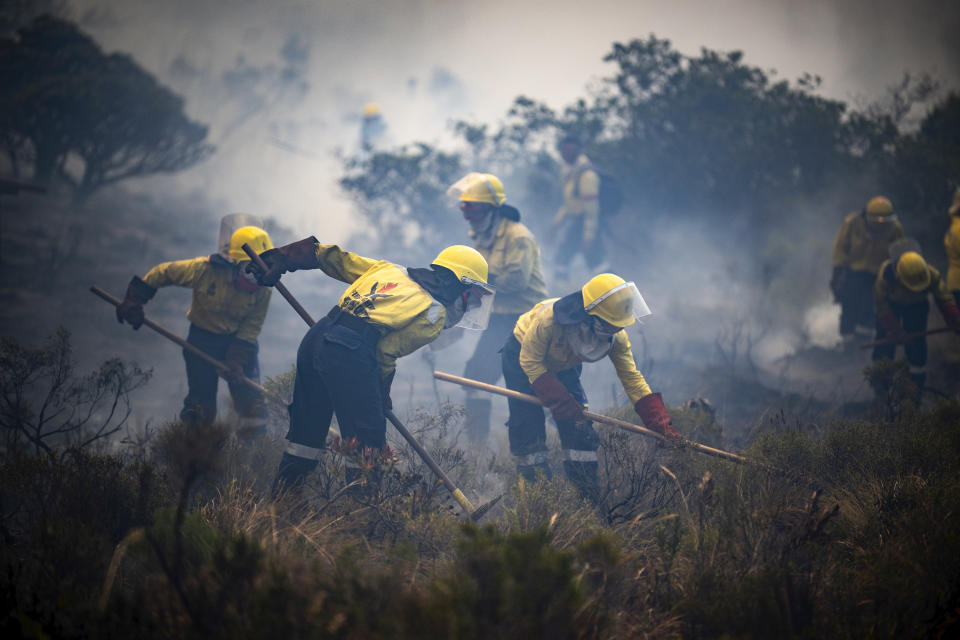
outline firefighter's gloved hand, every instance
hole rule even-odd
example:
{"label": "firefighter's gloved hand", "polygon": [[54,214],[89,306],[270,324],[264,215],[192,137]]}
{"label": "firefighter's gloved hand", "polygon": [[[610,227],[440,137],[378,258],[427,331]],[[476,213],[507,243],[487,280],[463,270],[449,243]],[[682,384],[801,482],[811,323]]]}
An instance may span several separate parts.
{"label": "firefighter's gloved hand", "polygon": [[829,285],[832,293],[834,301],[839,303],[844,282],[845,274],[845,268],[836,265],[833,269]]}
{"label": "firefighter's gloved hand", "polygon": [[233,340],[228,346],[224,358],[224,362],[228,368],[224,376],[230,383],[239,383],[244,376],[244,368],[252,359],[256,352],[256,348],[253,344],[240,340]]}
{"label": "firefighter's gloved hand", "polygon": [[283,273],[295,271],[299,269],[314,269],[320,267],[316,256],[317,240],[312,236],[302,240],[280,247],[268,250],[260,254],[260,257],[268,267],[267,272],[257,269],[255,273],[258,284],[265,286],[274,286],[280,279]]}
{"label": "firefighter's gloved hand", "polygon": [[542,375],[533,382],[532,387],[536,395],[551,412],[555,420],[560,421],[581,422],[586,420],[583,414],[583,406],[566,388],[555,374],[549,372]]}
{"label": "firefighter's gloved hand", "polygon": [[884,313],[877,316],[878,323],[883,329],[885,333],[885,338],[893,342],[903,342],[907,334],[902,327],[900,322],[892,313]]}
{"label": "firefighter's gloved hand", "polygon": [[660,393],[652,393],[638,400],[634,406],[636,412],[640,417],[646,427],[674,441],[682,440],[682,435],[676,431],[664,404]]}
{"label": "firefighter's gloved hand", "polygon": [[136,330],[140,328],[144,321],[143,305],[155,295],[156,289],[145,282],[137,276],[133,276],[128,286],[125,297],[116,308],[116,316],[119,323],[127,322]]}
{"label": "firefighter's gloved hand", "polygon": [[945,304],[941,309],[942,314],[947,326],[955,332],[960,333],[960,310],[956,305],[950,304]]}

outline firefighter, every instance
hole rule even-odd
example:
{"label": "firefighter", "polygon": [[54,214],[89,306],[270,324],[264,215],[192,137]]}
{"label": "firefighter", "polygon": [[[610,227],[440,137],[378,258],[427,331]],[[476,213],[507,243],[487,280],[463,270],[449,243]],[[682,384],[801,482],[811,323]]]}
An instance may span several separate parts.
{"label": "firefighter", "polygon": [[[502,365],[507,387],[524,393],[534,393],[551,412],[556,423],[564,454],[564,471],[584,496],[591,497],[596,490],[598,437],[590,421],[583,416],[587,399],[580,380],[582,362],[594,362],[606,357],[612,361],[623,387],[646,426],[670,438],[679,438],[659,393],[653,393],[641,373],[637,370],[625,328],[651,313],[635,285],[614,274],[605,273],[595,276],[580,289],[564,297],[544,300],[520,317],[502,352]],[[550,476],[546,455],[544,410],[540,407],[509,398],[510,416],[508,422],[510,448],[517,461],[517,473],[527,479],[534,479],[538,470]]]}
{"label": "firefighter", "polygon": [[845,347],[853,344],[855,332],[868,337],[872,332],[874,323],[872,292],[881,263],[889,257],[889,245],[904,236],[903,229],[894,213],[892,203],[886,197],[878,196],[869,201],[863,210],[849,214],[844,220],[835,238],[833,250],[833,269],[830,285],[835,301],[841,305],[840,332]]}
{"label": "firefighter", "polygon": [[956,304],[960,307],[960,187],[957,187],[954,193],[952,202],[948,211],[950,218],[950,227],[944,238],[944,243],[949,263],[946,285],[947,289],[952,295]]}
{"label": "firefighter", "polygon": [[589,269],[594,272],[607,270],[606,256],[600,234],[599,223],[599,206],[600,178],[587,156],[583,154],[581,140],[572,136],[565,136],[559,143],[558,148],[564,164],[562,176],[563,192],[563,204],[554,218],[552,232],[560,235],[560,243],[557,250],[555,274],[559,280],[565,280],[569,275],[569,266],[578,253],[582,253]]}
{"label": "firefighter", "polygon": [[[282,273],[302,269],[322,269],[327,275],[350,285],[330,312],[309,330],[299,345],[293,399],[289,408],[290,427],[286,437],[288,442],[277,472],[273,491],[298,487],[317,464],[335,412],[343,439],[354,441],[365,454],[385,450],[385,410],[391,409],[390,388],[396,369],[396,360],[435,340],[443,329],[456,326],[475,329],[484,329],[491,308],[492,288],[487,284],[488,266],[483,256],[469,246],[455,245],[442,250],[429,268],[407,268],[390,262],[363,257],[311,237],[261,254],[270,269],[257,275],[260,284],[274,286]],[[361,470],[348,461],[347,480],[351,482],[361,477]]]}
{"label": "firefighter", "polygon": [[[874,361],[884,358],[893,359],[897,344],[903,343],[910,370],[910,378],[916,385],[919,393],[924,388],[926,377],[927,343],[922,333],[926,331],[929,311],[928,295],[932,295],[948,327],[960,333],[960,311],[937,270],[928,264],[920,254],[914,251],[907,251],[895,259],[891,258],[881,265],[874,287],[874,299],[876,315],[876,341],[889,340],[888,343],[875,346],[872,355]],[[906,334],[922,334],[908,339]]]}
{"label": "firefighter", "polygon": [[[229,367],[232,373],[225,375],[236,412],[241,417],[236,436],[242,440],[251,440],[266,434],[267,411],[262,394],[239,381],[240,375],[259,382],[258,337],[268,310],[271,290],[257,284],[248,255],[240,248],[246,243],[259,252],[273,248],[269,235],[258,226],[244,226],[232,232],[225,252],[197,258],[162,263],[154,267],[142,279],[135,275],[130,282],[124,299],[116,309],[117,319],[139,329],[144,319],[143,305],[152,299],[159,287],[178,286],[193,289],[192,303],[187,314],[190,324],[187,341]],[[191,425],[209,424],[216,418],[218,377],[217,368],[184,349],[188,388],[180,415],[182,421]]]}
{"label": "firefighter", "polygon": [[[501,374],[499,350],[513,330],[519,317],[547,296],[541,264],[540,249],[532,233],[520,221],[520,211],[507,204],[502,182],[492,174],[470,173],[450,188],[450,194],[459,196],[459,207],[469,225],[474,247],[484,256],[489,266],[489,281],[497,290],[488,326],[481,336],[465,368],[464,376],[488,383],[497,383]],[[467,434],[472,443],[484,443],[487,439],[490,428],[491,401],[488,395],[468,390],[465,404]]]}

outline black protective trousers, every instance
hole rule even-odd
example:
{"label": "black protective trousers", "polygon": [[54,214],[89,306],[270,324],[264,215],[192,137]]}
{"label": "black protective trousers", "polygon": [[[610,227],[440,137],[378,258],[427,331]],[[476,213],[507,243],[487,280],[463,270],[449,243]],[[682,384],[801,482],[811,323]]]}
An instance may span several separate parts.
{"label": "black protective trousers", "polygon": [[875,325],[873,289],[876,279],[876,275],[870,272],[847,270],[844,274],[839,297],[841,307],[840,326],[840,335],[845,336],[852,335],[858,326],[868,331]]}
{"label": "black protective trousers", "polygon": [[[544,409],[538,405],[508,398],[509,418],[507,423],[511,454],[520,457],[547,450]],[[577,424],[571,421],[555,421],[563,450],[596,452],[599,445],[599,438],[590,421]],[[507,388],[535,396],[528,377],[521,367],[519,361],[521,345],[512,334],[504,345],[502,353],[502,367]],[[582,404],[587,405],[586,395],[580,380],[582,365],[557,372],[557,376],[571,394]]]}
{"label": "black protective trousers", "polygon": [[[183,355],[185,361],[188,386],[188,394],[184,399],[180,417],[183,422],[194,425],[211,423],[217,416],[217,395],[219,376],[217,368],[184,348]],[[260,392],[242,383],[227,383],[237,414],[242,417],[267,419],[267,411],[263,396]],[[234,334],[215,334],[191,323],[188,334],[187,342],[216,359],[223,362],[228,347],[235,339]],[[254,342],[254,353],[243,367],[244,376],[258,383],[260,376],[256,342]]]}
{"label": "black protective trousers", "polygon": [[[906,333],[914,333],[925,332],[928,326],[929,302],[925,300],[919,303],[907,304],[890,303],[890,308],[894,315],[900,322],[903,329]],[[925,373],[924,369],[927,361],[927,341],[924,335],[904,344],[904,350],[913,376],[919,376]],[[898,345],[894,344],[875,345],[872,355],[874,361],[885,358],[893,359]],[[876,340],[883,340],[888,336],[885,330],[877,321],[876,330]]]}
{"label": "black protective trousers", "polygon": [[381,387],[381,371],[376,359],[376,341],[380,336],[372,327],[362,328],[360,319],[340,317],[358,326],[346,326],[328,315],[310,329],[301,342],[297,356],[297,369],[293,399],[289,407],[290,425],[286,438],[290,443],[318,450],[324,447],[334,413],[343,439],[356,438],[362,447],[380,449],[385,445],[386,426]]}

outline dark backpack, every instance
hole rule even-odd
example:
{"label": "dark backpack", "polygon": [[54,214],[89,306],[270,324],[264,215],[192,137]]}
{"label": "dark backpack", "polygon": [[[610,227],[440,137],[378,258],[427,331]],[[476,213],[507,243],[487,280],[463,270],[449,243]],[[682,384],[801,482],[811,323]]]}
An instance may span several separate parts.
{"label": "dark backpack", "polygon": [[591,164],[583,167],[577,174],[574,190],[574,195],[579,197],[579,193],[580,179],[585,171],[589,169],[594,171],[597,175],[599,179],[599,191],[598,195],[599,215],[602,218],[611,217],[617,214],[622,207],[623,201],[623,195],[621,187],[615,177],[608,173]]}

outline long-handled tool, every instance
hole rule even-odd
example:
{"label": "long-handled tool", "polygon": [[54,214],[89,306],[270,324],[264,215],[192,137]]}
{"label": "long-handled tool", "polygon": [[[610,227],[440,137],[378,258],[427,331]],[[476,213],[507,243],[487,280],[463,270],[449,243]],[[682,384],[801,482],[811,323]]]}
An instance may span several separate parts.
{"label": "long-handled tool", "polygon": [[903,344],[918,338],[943,333],[952,332],[955,330],[947,326],[925,331],[906,334],[899,336],[892,336],[859,345],[861,349],[865,349],[888,344]]}
{"label": "long-handled tool", "polygon": [[[385,416],[427,465],[441,480],[444,485],[458,503],[469,515],[472,521],[477,521],[484,515],[501,499],[501,495],[475,509],[472,504],[433,459],[427,451],[406,428],[391,410],[385,409]],[[316,323],[306,310],[300,305],[289,291],[279,283],[274,286],[311,328]],[[259,256],[246,242],[242,248],[256,265],[262,270],[267,271],[268,267]]]}
{"label": "long-handled tool", "polygon": [[[439,371],[435,371],[434,375],[437,379],[516,399],[528,403],[542,405],[541,401],[535,396]],[[603,423],[669,443],[672,441],[661,434],[641,426],[600,414],[584,411],[584,416],[594,421]],[[747,463],[765,466],[764,464],[736,454],[684,439],[681,445],[703,453],[741,463]]]}
{"label": "long-handled tool", "polygon": [[[214,358],[175,334],[148,318],[144,318],[143,324],[163,336],[174,342],[216,368],[221,375],[225,374],[231,370],[226,364]],[[244,376],[233,376],[242,383],[258,391],[271,400],[282,405],[287,405],[286,401],[278,395],[268,390],[258,383]],[[119,305],[121,301],[103,290],[96,286],[91,286],[90,291],[102,299],[115,306]]]}

